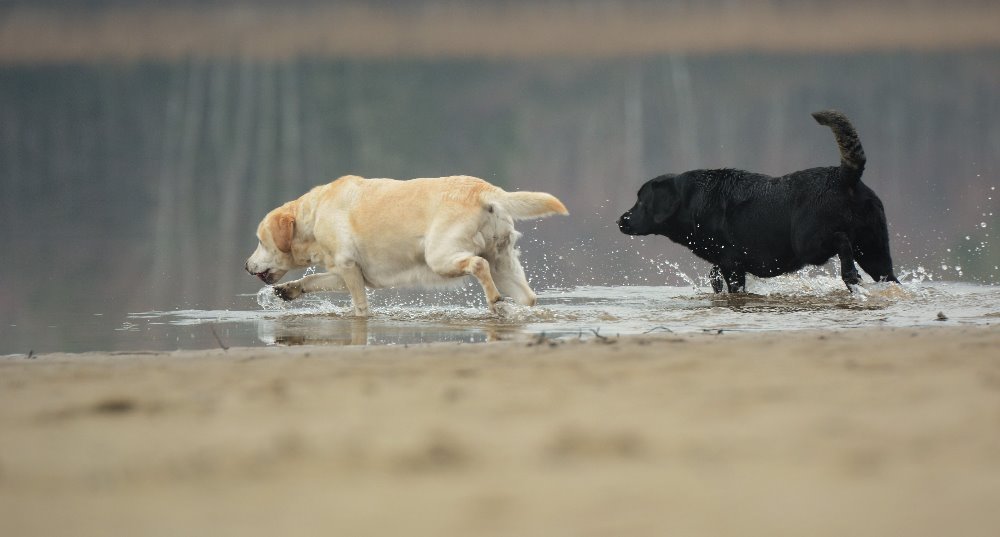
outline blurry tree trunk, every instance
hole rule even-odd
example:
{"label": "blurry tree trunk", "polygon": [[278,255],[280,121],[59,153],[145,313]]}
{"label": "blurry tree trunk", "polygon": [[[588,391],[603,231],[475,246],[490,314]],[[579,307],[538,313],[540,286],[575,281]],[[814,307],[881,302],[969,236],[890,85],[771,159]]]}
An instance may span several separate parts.
{"label": "blurry tree trunk", "polygon": [[[642,89],[643,80],[642,64],[635,60],[628,68],[625,85],[624,122],[624,152],[623,161],[624,165],[623,174],[626,181],[637,182],[644,178],[646,174],[643,160],[644,154],[643,96]],[[621,196],[621,189],[616,188],[612,195]]]}
{"label": "blurry tree trunk", "polygon": [[[889,150],[885,157],[885,164],[883,168],[887,172],[882,180],[885,184],[885,190],[881,196],[884,202],[900,200],[902,195],[900,179],[904,172],[903,168],[906,161],[905,150],[907,127],[903,108],[898,101],[892,100],[889,104],[886,111],[886,123],[887,143]],[[862,134],[862,143],[864,139]]]}
{"label": "blurry tree trunk", "polygon": [[289,61],[281,69],[282,78],[281,97],[281,172],[280,176],[282,200],[294,199],[304,191],[302,172],[302,135],[300,93],[297,64]]}
{"label": "blurry tree trunk", "polygon": [[177,261],[183,263],[180,274],[184,274],[182,296],[186,299],[198,298],[204,294],[204,290],[212,286],[207,281],[191,276],[199,272],[209,253],[202,245],[204,241],[214,247],[219,238],[209,233],[199,233],[200,209],[204,203],[196,191],[195,186],[197,160],[203,128],[205,89],[204,77],[208,67],[202,60],[193,60],[189,65],[188,83],[184,103],[184,116],[176,176],[180,212],[175,227],[178,231],[180,248]]}
{"label": "blurry tree trunk", "polygon": [[723,101],[712,107],[714,113],[718,140],[718,148],[716,151],[716,161],[722,163],[739,163],[738,142],[735,132],[737,123],[732,113],[732,107],[729,102]]}
{"label": "blurry tree trunk", "polygon": [[676,140],[681,150],[681,160],[685,169],[699,168],[703,165],[699,144],[698,121],[696,111],[692,81],[686,60],[683,55],[675,54],[669,57],[669,73],[674,96],[675,110],[678,118],[677,133],[682,133]]}
{"label": "blurry tree trunk", "polygon": [[3,164],[3,175],[0,179],[0,206],[2,210],[0,217],[0,225],[9,232],[17,231],[18,227],[14,220],[17,215],[15,200],[20,197],[21,173],[21,163],[20,159],[21,147],[19,133],[19,121],[16,110],[12,107],[7,107],[0,111],[0,126],[2,126]]}
{"label": "blurry tree trunk", "polygon": [[[99,90],[100,122],[98,126],[98,134],[93,137],[99,141],[95,149],[95,164],[93,172],[103,178],[121,177],[127,175],[129,169],[138,170],[142,168],[138,155],[127,155],[116,153],[115,148],[123,147],[124,116],[127,112],[126,108],[122,103],[128,102],[121,93],[120,82],[111,77],[102,77],[99,82],[100,86]],[[107,200],[114,199],[114,182],[109,179],[98,182],[101,189],[100,195],[102,199]],[[131,166],[125,166],[123,161],[130,158],[134,161]]]}
{"label": "blurry tree trunk", "polygon": [[153,245],[153,263],[152,272],[153,302],[164,307],[168,303],[176,306],[174,291],[178,288],[173,285],[172,279],[178,277],[180,270],[174,263],[175,247],[175,235],[173,227],[176,222],[177,193],[174,184],[177,162],[176,155],[180,140],[180,132],[183,83],[183,67],[178,67],[172,70],[172,78],[168,92],[162,131],[162,151],[160,157],[160,168],[157,181],[156,210]]}
{"label": "blurry tree trunk", "polygon": [[309,76],[305,74],[317,68],[309,63],[302,67],[303,77],[302,91],[304,95],[304,102],[300,110],[303,134],[302,147],[303,162],[302,171],[307,185],[318,184],[327,180],[323,159],[324,153],[329,153],[329,148],[323,149],[328,144],[337,144],[336,137],[325,136],[322,127],[324,118],[315,112],[320,99],[331,101],[332,95],[317,95],[317,89],[323,87],[320,82],[325,80],[325,73]]}
{"label": "blurry tree trunk", "polygon": [[259,105],[257,109],[256,148],[255,154],[256,162],[253,168],[252,178],[254,189],[254,213],[261,216],[277,204],[273,194],[279,191],[273,188],[276,179],[274,162],[276,139],[276,127],[277,123],[276,112],[276,88],[277,84],[276,69],[275,64],[269,64],[262,67],[260,81]]}
{"label": "blurry tree trunk", "polygon": [[764,161],[759,163],[754,169],[776,175],[781,175],[790,171],[787,159],[786,120],[788,113],[787,100],[780,87],[775,86],[769,97],[768,108],[766,117],[765,140],[753,139],[744,140],[743,143],[750,145],[763,144],[765,148],[764,153]]}
{"label": "blurry tree trunk", "polygon": [[365,90],[365,77],[357,63],[352,61],[347,65],[346,74],[347,99],[345,105],[349,128],[349,133],[354,151],[352,159],[356,168],[354,172],[368,177],[383,176],[382,168],[379,164],[380,160],[392,159],[392,155],[379,150],[378,141],[369,136],[371,131],[370,124],[373,123],[367,109],[372,99],[366,98]]}
{"label": "blurry tree trunk", "polygon": [[[213,63],[210,73],[207,118],[208,145],[210,144],[212,155],[211,162],[213,169],[221,171],[226,166],[232,144],[233,131],[229,123],[233,116],[230,82],[233,61],[218,61]],[[224,192],[219,192],[220,199]]]}
{"label": "blurry tree trunk", "polygon": [[[240,208],[248,210],[244,193],[249,176],[249,171],[253,116],[256,94],[255,88],[254,65],[250,60],[242,60],[239,69],[239,80],[236,95],[235,121],[231,139],[227,146],[230,150],[225,153],[222,177],[221,200],[218,215],[219,236],[223,242],[219,245],[219,262],[216,273],[218,281],[230,281],[241,276],[238,262],[233,266],[229,266],[229,260],[238,260],[240,256],[238,246],[244,244],[248,246],[253,245],[253,238],[250,234],[245,239],[237,233],[252,233],[256,230],[239,230],[239,223],[250,221],[264,215],[245,215],[240,213]],[[227,286],[227,297],[232,295],[232,286]]]}

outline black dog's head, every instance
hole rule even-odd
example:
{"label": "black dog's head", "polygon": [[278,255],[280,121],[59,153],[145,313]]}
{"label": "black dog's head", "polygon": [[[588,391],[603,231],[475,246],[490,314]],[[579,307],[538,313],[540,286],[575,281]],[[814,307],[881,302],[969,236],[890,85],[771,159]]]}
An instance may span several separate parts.
{"label": "black dog's head", "polygon": [[619,218],[618,223],[621,232],[630,235],[645,235],[664,232],[669,219],[677,212],[681,201],[681,194],[678,187],[676,175],[671,174],[660,176],[648,181],[638,190],[637,203]]}

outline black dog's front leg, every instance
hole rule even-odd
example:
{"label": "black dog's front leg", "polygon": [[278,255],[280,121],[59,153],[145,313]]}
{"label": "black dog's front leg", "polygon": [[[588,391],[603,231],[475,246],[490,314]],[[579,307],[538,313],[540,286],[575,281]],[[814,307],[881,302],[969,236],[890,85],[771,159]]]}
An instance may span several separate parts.
{"label": "black dog's front leg", "polygon": [[849,238],[846,233],[842,232],[834,233],[834,237],[838,244],[838,254],[840,258],[842,279],[850,291],[853,292],[852,285],[856,285],[860,283],[861,279],[855,267],[852,245]]}
{"label": "black dog's front leg", "polygon": [[720,270],[721,274],[725,280],[729,293],[738,293],[745,292],[746,288],[746,272],[737,268],[729,268],[721,267]]}
{"label": "black dog's front leg", "polygon": [[714,292],[718,294],[724,290],[724,279],[722,275],[720,267],[717,265],[713,265],[709,275],[710,282]]}

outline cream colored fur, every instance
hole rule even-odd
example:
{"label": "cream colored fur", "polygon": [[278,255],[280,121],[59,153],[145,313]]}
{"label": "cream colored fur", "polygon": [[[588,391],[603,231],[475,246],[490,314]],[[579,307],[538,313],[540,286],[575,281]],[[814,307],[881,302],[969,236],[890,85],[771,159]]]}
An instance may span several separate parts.
{"label": "cream colored fur", "polygon": [[550,194],[531,192],[507,192],[478,178],[465,176],[415,179],[404,181],[346,176],[316,188],[270,212],[257,227],[258,247],[246,262],[246,270],[271,285],[291,269],[323,264],[328,271],[275,286],[275,293],[288,301],[313,291],[349,291],[357,316],[369,315],[365,288],[443,285],[471,274],[482,286],[491,311],[496,312],[504,295],[524,305],[534,305],[536,298],[526,280],[514,243],[520,235],[514,228],[514,220],[568,213],[562,203]]}

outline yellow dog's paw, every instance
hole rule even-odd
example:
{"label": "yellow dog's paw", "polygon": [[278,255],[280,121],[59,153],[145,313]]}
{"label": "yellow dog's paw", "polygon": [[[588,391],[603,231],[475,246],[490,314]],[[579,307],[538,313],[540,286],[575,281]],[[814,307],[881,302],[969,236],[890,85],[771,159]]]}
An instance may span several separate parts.
{"label": "yellow dog's paw", "polygon": [[278,285],[273,287],[274,293],[277,296],[286,301],[294,300],[303,294],[302,288],[300,284],[293,282],[289,282],[284,284]]}
{"label": "yellow dog's paw", "polygon": [[515,313],[515,307],[508,299],[502,298],[490,306],[490,312],[501,317],[509,317]]}

